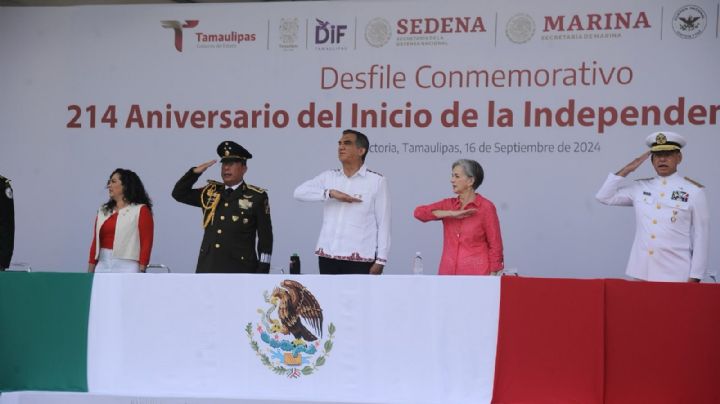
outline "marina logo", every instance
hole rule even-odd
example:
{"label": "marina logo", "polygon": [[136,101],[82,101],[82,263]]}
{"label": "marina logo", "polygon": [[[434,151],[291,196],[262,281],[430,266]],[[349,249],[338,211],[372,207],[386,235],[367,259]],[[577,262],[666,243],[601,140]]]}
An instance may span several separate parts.
{"label": "marina logo", "polygon": [[542,32],[547,34],[541,35],[541,40],[567,40],[612,39],[621,38],[624,31],[648,29],[652,28],[647,13],[643,11],[637,12],[622,12],[595,13],[566,15],[544,16],[544,27]]}
{"label": "marina logo", "polygon": [[588,31],[642,29],[651,28],[647,15],[644,11],[639,13],[629,12],[620,12],[599,14],[593,13],[582,15],[577,14],[573,15],[545,16],[545,23],[543,32]]}
{"label": "marina logo", "polygon": [[694,5],[687,5],[677,10],[673,17],[672,22],[673,30],[680,38],[687,39],[693,39],[701,35],[705,30],[707,23],[707,17],[703,9]]}
{"label": "marina logo", "polygon": [[174,43],[175,47],[178,52],[182,52],[183,46],[183,34],[182,30],[185,28],[194,28],[199,24],[199,20],[185,20],[184,23],[180,21],[174,20],[166,20],[161,22],[161,27],[175,30],[174,31]]}
{"label": "marina logo", "polygon": [[520,12],[509,19],[506,25],[506,35],[511,42],[518,44],[526,43],[534,36],[535,30],[535,24],[533,19],[528,15]]}
{"label": "marina logo", "polygon": [[392,34],[392,28],[389,22],[383,18],[378,17],[371,20],[366,24],[365,33],[365,38],[369,45],[376,47],[382,47],[388,43]]}

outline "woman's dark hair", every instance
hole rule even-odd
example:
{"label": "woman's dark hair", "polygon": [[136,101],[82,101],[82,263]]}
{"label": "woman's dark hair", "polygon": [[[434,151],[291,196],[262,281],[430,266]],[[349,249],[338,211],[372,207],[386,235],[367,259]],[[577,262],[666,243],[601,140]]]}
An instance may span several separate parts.
{"label": "woman's dark hair", "polygon": [[[122,184],[124,198],[128,203],[139,204],[145,204],[151,212],[152,210],[152,202],[146,191],[142,182],[137,174],[131,170],[120,168],[116,168],[110,176],[110,178],[117,173]],[[106,212],[112,212],[116,205],[116,201],[114,199],[110,198],[108,202],[102,206]],[[110,179],[108,181],[109,184]]]}

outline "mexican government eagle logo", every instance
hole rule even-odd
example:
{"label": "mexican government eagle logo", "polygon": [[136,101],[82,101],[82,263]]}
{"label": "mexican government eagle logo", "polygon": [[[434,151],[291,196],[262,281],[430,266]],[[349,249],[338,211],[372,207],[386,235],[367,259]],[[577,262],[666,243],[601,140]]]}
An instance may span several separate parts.
{"label": "mexican government eagle logo", "polygon": [[265,366],[276,374],[294,378],[311,375],[324,365],[333,347],[333,341],[336,328],[331,322],[327,328],[327,337],[323,342],[323,316],[322,309],[313,294],[299,282],[292,280],[285,280],[269,294],[267,290],[263,294],[265,302],[270,305],[265,309],[259,308],[257,311],[260,317],[260,321],[254,324],[250,321],[245,328],[252,348]]}

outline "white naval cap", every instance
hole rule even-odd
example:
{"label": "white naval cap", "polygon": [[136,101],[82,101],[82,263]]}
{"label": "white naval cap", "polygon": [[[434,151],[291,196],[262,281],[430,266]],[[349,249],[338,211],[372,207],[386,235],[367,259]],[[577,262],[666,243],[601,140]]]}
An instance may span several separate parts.
{"label": "white naval cap", "polygon": [[655,152],[679,150],[686,145],[686,140],[680,135],[673,132],[661,131],[650,134],[646,139],[646,143],[651,152]]}

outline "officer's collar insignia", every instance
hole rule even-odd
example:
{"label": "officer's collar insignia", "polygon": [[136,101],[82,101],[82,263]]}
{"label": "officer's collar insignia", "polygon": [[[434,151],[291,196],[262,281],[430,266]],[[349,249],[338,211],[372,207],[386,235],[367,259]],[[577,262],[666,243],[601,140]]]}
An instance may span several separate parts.
{"label": "officer's collar insignia", "polygon": [[246,199],[239,199],[238,202],[239,207],[242,209],[248,209],[252,207],[252,202]]}
{"label": "officer's collar insignia", "polygon": [[659,133],[656,137],[656,142],[659,146],[660,145],[667,143],[667,139],[665,135],[663,133]]}

